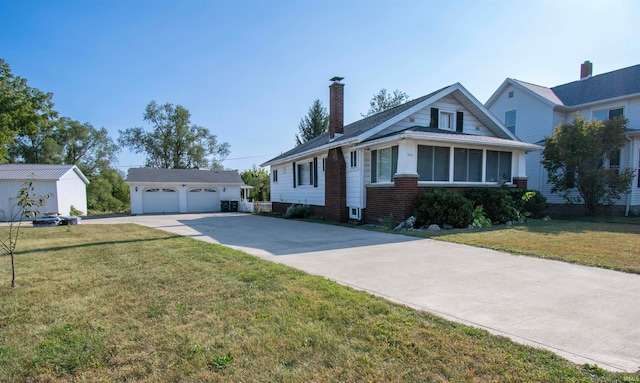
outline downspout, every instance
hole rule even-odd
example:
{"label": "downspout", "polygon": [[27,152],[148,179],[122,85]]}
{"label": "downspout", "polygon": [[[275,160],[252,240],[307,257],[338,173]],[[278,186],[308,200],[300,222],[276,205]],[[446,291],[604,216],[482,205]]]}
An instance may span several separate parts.
{"label": "downspout", "polygon": [[[627,135],[625,135],[625,138],[630,141],[629,148],[629,168],[633,169],[633,140]],[[627,195],[627,200],[625,210],[625,217],[628,217],[630,210],[631,198],[632,194],[632,190],[631,189]],[[640,177],[640,174],[638,174],[638,177]]]}

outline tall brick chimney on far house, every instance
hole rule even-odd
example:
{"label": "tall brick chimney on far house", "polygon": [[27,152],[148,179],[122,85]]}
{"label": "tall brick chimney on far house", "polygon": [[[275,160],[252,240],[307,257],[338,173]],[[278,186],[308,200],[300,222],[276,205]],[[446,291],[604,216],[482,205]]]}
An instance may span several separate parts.
{"label": "tall brick chimney on far house", "polygon": [[589,61],[588,60],[581,64],[581,69],[580,80],[588,78],[592,76],[593,64]]}
{"label": "tall brick chimney on far house", "polygon": [[343,78],[337,76],[330,79],[333,83],[328,87],[330,88],[329,113],[329,129],[330,139],[334,138],[336,134],[343,134],[344,130],[344,84],[340,82]]}

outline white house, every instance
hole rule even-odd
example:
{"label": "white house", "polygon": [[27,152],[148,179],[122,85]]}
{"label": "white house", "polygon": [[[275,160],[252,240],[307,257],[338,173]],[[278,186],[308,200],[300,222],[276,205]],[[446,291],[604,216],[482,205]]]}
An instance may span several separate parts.
{"label": "white house", "polygon": [[[580,80],[549,88],[514,79],[507,78],[484,105],[492,112],[514,133],[525,142],[534,143],[543,143],[545,136],[552,136],[554,127],[562,123],[573,123],[576,112],[588,119],[603,120],[621,115],[628,119],[627,143],[622,149],[619,156],[608,161],[608,166],[640,170],[640,64],[595,76],[592,75],[592,63],[587,61],[581,65]],[[530,152],[527,156],[527,172],[530,188],[542,191],[550,203],[560,206],[565,204],[563,198],[556,194],[551,194],[552,185],[547,183],[547,173],[541,163],[541,152]],[[627,213],[632,210],[640,214],[640,180],[636,174],[631,193],[616,201],[616,210]]]}
{"label": "white house", "polygon": [[164,213],[182,213],[205,212],[234,211],[243,210],[240,205],[242,196],[241,189],[251,188],[245,185],[237,171],[223,171],[188,169],[129,168],[127,182],[130,187],[131,214]]}
{"label": "white house", "polygon": [[329,132],[308,141],[262,164],[271,168],[271,199],[274,211],[283,212],[293,204],[308,204],[312,212],[330,221],[358,220],[369,223],[377,223],[379,219],[392,214],[397,222],[412,214],[416,196],[430,187],[443,187],[462,190],[477,186],[527,187],[525,152],[540,150],[539,146],[522,142],[459,83],[451,85],[396,107],[343,126],[344,85],[339,77],[334,77],[330,86],[330,117]]}
{"label": "white house", "polygon": [[80,170],[74,165],[28,164],[0,164],[0,211],[0,219],[9,221],[16,212],[17,194],[25,182],[32,181],[37,195],[50,194],[45,206],[39,209],[40,213],[55,213],[69,216],[72,205],[75,209],[87,213],[86,185],[90,183]]}

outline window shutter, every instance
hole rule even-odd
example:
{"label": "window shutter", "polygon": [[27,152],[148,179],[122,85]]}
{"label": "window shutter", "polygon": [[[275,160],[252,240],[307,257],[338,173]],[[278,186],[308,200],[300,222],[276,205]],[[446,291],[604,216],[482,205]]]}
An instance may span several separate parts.
{"label": "window shutter", "polygon": [[464,113],[462,112],[457,112],[456,115],[456,132],[463,132],[463,123]]}
{"label": "window shutter", "polygon": [[439,109],[437,108],[431,108],[431,116],[430,127],[433,128],[438,128],[439,126]]}
{"label": "window shutter", "polygon": [[377,150],[372,150],[371,153],[371,183],[376,183],[377,181]]}
{"label": "window shutter", "polygon": [[310,171],[309,178],[309,185],[314,185],[315,176],[314,167],[314,162],[312,161],[313,162],[309,162],[309,173]]}
{"label": "window shutter", "polygon": [[313,185],[314,187],[318,187],[318,161],[317,157],[314,157],[313,162],[313,167],[312,165],[313,173]]}
{"label": "window shutter", "polygon": [[394,181],[394,177],[397,172],[398,158],[398,147],[397,145],[392,147],[392,160],[391,175],[391,179],[388,181],[392,182]]}
{"label": "window shutter", "polygon": [[296,188],[296,164],[297,163],[293,162],[293,174],[292,172],[293,178],[293,188]]}

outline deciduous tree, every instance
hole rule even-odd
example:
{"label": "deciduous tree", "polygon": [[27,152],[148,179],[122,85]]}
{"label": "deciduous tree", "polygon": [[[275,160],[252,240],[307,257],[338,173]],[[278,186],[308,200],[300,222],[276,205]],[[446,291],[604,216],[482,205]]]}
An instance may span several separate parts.
{"label": "deciduous tree", "polygon": [[329,121],[329,116],[326,109],[322,104],[320,100],[316,99],[308,111],[307,115],[302,118],[299,124],[299,133],[295,137],[297,146],[328,131]]}
{"label": "deciduous tree", "polygon": [[387,93],[387,90],[383,88],[378,93],[373,95],[372,99],[370,101],[370,108],[365,114],[361,114],[364,118],[372,115],[386,110],[400,105],[408,101],[410,96],[406,93],[403,92],[396,89],[391,94]]}
{"label": "deciduous tree", "polygon": [[87,122],[83,124],[78,121],[63,117],[57,122],[56,139],[61,151],[61,156],[65,164],[72,164],[78,166],[87,177],[92,177],[98,174],[101,170],[110,168],[111,164],[117,162],[116,154],[120,150],[105,128],[97,129]]}
{"label": "deciduous tree", "polygon": [[149,133],[139,126],[120,131],[119,144],[146,155],[146,166],[157,168],[164,168],[187,169],[193,168],[210,169],[222,169],[221,161],[229,154],[229,143],[218,143],[216,136],[206,128],[190,123],[190,111],[179,105],[175,106],[169,103],[158,105],[154,100],[147,105],[144,115],[144,120],[152,125],[152,129]]}
{"label": "deciduous tree", "polygon": [[240,173],[240,175],[244,183],[253,187],[250,192],[250,197],[255,200],[262,201],[268,201],[270,197],[270,175],[265,169],[259,168],[254,165],[251,169],[246,170]]}
{"label": "deciduous tree", "polygon": [[574,123],[561,124],[555,128],[552,137],[546,137],[542,164],[548,172],[548,183],[553,184],[552,193],[558,193],[569,203],[582,203],[586,215],[593,215],[601,205],[610,204],[622,194],[629,192],[631,182],[634,176],[634,170],[619,168],[620,149],[624,146],[627,119],[620,117],[602,122],[595,120],[586,121],[582,116],[576,115]]}
{"label": "deciduous tree", "polygon": [[4,60],[0,58],[0,163],[8,162],[55,163],[54,157],[56,152],[55,140],[51,136],[57,113],[53,108],[52,93],[45,93],[28,85],[26,79],[12,74],[9,64]]}

